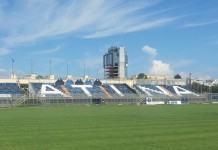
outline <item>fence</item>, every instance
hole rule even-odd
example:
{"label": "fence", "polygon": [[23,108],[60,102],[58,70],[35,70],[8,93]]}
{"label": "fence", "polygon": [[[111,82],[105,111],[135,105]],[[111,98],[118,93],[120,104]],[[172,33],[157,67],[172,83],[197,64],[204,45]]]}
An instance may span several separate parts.
{"label": "fence", "polygon": [[1,97],[0,100],[0,107],[7,107],[26,106],[55,106],[64,105],[62,106],[70,105],[68,106],[76,105],[80,105],[101,104],[136,104],[145,99],[146,98],[142,96],[144,95],[134,94],[127,94],[124,96],[115,95],[111,95],[111,98],[100,96],[102,95],[97,95],[89,97],[86,96],[82,94],[81,95],[77,95],[73,97],[61,97],[56,95],[52,95],[51,93],[51,95],[44,97],[43,97],[40,95],[28,95],[30,96],[25,95],[21,95],[18,97],[13,96],[9,97]]}
{"label": "fence", "polygon": [[199,103],[218,103],[218,93],[215,94],[203,94],[199,96],[195,96],[169,97],[160,96],[148,97],[143,94],[127,94],[123,96],[114,95],[113,94],[111,98],[106,97],[96,96],[89,97],[82,95],[77,95],[77,97],[59,97],[54,95],[52,96],[46,97],[42,97],[39,95],[12,95],[9,97],[0,97],[0,107],[7,107],[28,106],[66,106],[81,105],[102,104],[145,104],[147,100],[148,99],[152,99],[152,101],[165,101],[163,102],[168,103],[171,101],[181,101],[182,104]]}

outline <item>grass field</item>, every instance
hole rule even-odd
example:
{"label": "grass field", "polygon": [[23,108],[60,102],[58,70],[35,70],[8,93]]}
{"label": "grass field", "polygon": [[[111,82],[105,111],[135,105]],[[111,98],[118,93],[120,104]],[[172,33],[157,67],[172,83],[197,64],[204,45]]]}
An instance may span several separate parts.
{"label": "grass field", "polygon": [[78,150],[82,149],[105,150],[143,150],[147,149],[151,150],[162,149],[172,150],[185,149],[183,150],[204,149],[218,149],[218,105],[189,104],[191,105],[170,105],[148,106],[135,106],[131,105],[115,106],[85,106],[63,107],[36,107],[14,108],[4,108],[0,109],[0,150],[17,149],[21,150],[25,149],[29,150],[40,149],[64,149],[73,149]]}

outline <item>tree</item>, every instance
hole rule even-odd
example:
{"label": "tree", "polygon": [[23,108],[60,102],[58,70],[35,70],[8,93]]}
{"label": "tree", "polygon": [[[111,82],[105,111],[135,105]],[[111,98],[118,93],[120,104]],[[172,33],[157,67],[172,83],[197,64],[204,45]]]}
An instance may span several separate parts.
{"label": "tree", "polygon": [[218,93],[218,86],[216,85],[217,86],[212,86],[211,88],[211,92],[214,93]]}
{"label": "tree", "polygon": [[210,88],[208,88],[210,87],[203,84],[200,84],[196,82],[193,82],[190,87],[191,89],[192,90],[198,93],[208,93]]}
{"label": "tree", "polygon": [[144,73],[139,73],[137,77],[137,79],[144,79],[144,75],[145,77]]}
{"label": "tree", "polygon": [[41,75],[39,75],[35,78],[38,79],[44,79],[46,78]]}
{"label": "tree", "polygon": [[182,77],[178,74],[177,73],[174,77],[174,79],[182,79]]}

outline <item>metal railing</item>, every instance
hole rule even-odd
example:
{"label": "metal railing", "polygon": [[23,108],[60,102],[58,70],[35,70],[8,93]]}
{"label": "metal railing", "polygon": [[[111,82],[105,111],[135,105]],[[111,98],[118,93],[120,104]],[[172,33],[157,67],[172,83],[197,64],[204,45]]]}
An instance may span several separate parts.
{"label": "metal railing", "polygon": [[54,95],[50,95],[45,97],[41,97],[43,96],[37,94],[35,95],[11,95],[11,97],[0,97],[0,107],[8,107],[27,106],[60,106],[58,105],[65,106],[80,105],[101,104],[138,104],[146,102],[147,98],[151,98],[153,102],[154,101],[164,101],[166,104],[170,101],[181,101],[183,105],[184,104],[197,103],[218,103],[218,93],[212,94],[202,94],[198,96],[192,96],[172,97],[158,96],[148,97],[147,95],[140,93],[142,94],[125,94],[124,96],[114,95],[112,93],[111,97],[104,96],[100,95],[94,95],[90,97],[87,96],[83,94],[75,96],[76,97],[63,97]]}

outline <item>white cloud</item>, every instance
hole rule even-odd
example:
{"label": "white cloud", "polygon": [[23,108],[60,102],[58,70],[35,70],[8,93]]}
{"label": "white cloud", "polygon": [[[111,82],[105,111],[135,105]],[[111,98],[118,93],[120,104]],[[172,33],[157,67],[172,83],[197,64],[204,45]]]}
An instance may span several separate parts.
{"label": "white cloud", "polygon": [[143,52],[147,53],[152,56],[153,59],[157,54],[158,54],[156,49],[151,47],[147,45],[145,45],[142,49]]}
{"label": "white cloud", "polygon": [[147,53],[152,57],[150,69],[149,67],[148,71],[149,75],[162,75],[170,77],[172,77],[174,72],[171,66],[169,65],[171,64],[165,63],[164,62],[160,60],[156,60],[154,59],[158,53],[157,51],[158,50],[147,45],[145,45],[142,49],[143,52]]}
{"label": "white cloud", "polygon": [[218,23],[218,20],[212,20],[214,21],[209,21],[194,23],[189,23],[182,26],[180,27],[183,28],[188,28],[193,27],[204,26],[212,24]]}
{"label": "white cloud", "polygon": [[5,48],[0,48],[0,56],[6,55],[10,53],[10,50]]}
{"label": "white cloud", "polygon": [[[96,0],[87,0],[79,1],[81,0],[69,1],[48,0],[24,1],[20,0],[13,2],[17,3],[13,10],[4,8],[8,6],[2,6],[1,15],[4,20],[0,25],[0,31],[6,32],[6,36],[0,39],[0,43],[4,44],[8,47],[27,42],[32,42],[49,37],[49,38],[64,35],[73,34],[86,38],[93,38],[109,36],[148,29],[162,26],[172,22],[177,18],[162,15],[160,10],[158,11],[149,10],[152,6],[159,4],[161,0],[134,1],[128,1],[124,0],[118,1]],[[149,12],[144,14],[138,12],[143,9],[145,10],[148,8]],[[164,12],[169,10],[163,10]]]}
{"label": "white cloud", "polygon": [[31,55],[40,55],[51,54],[61,50],[61,48],[62,47],[58,46],[55,48],[41,51],[39,51],[31,53]]}
{"label": "white cloud", "polygon": [[150,69],[149,70],[149,74],[152,75],[164,75],[170,77],[174,76],[173,75],[173,71],[170,65],[170,64],[165,63],[160,60],[153,60],[152,63],[152,65]]}
{"label": "white cloud", "polygon": [[[168,18],[160,19],[149,21],[145,23],[138,23],[140,22],[133,23],[136,21],[131,21],[131,17],[130,20],[126,21],[123,21],[122,24],[109,28],[103,30],[97,31],[88,35],[83,36],[86,38],[96,38],[109,36],[123,33],[127,33],[136,31],[145,30],[153,28],[162,26],[167,24],[175,20],[175,18]],[[119,24],[118,22],[117,24]]]}

